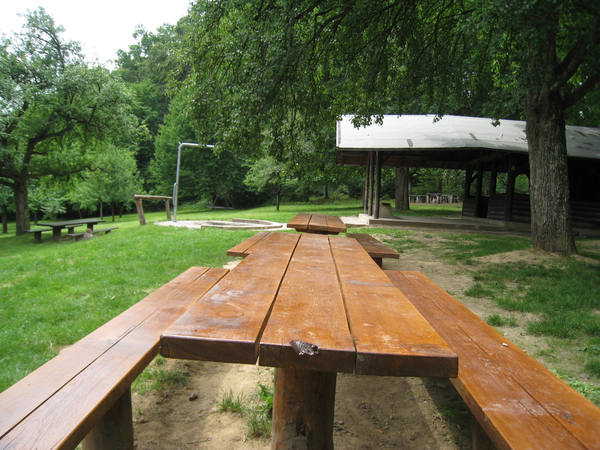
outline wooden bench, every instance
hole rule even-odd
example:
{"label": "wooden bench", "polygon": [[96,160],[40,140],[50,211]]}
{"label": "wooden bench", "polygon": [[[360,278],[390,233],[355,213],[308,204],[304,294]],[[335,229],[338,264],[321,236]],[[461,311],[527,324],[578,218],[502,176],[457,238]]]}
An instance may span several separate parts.
{"label": "wooden bench", "polygon": [[73,345],[65,349],[57,356],[0,394],[0,449],[73,449],[83,440],[83,450],[133,449],[133,430],[130,385],[158,353],[161,333],[177,319],[199,298],[218,282],[228,270],[193,267]]}
{"label": "wooden bench", "polygon": [[[85,233],[86,232],[82,232],[76,233],[71,232],[64,235],[68,237],[72,237],[77,241],[78,241],[82,239]],[[95,230],[92,230],[91,233],[94,234],[98,233],[103,232],[106,234],[110,233],[113,230],[118,229],[118,227],[112,227],[108,228]]]}
{"label": "wooden bench", "polygon": [[37,242],[41,243],[42,241],[42,233],[45,232],[49,231],[53,231],[53,229],[51,228],[44,228],[40,229],[26,230],[27,233],[34,233],[34,238],[35,242]]}
{"label": "wooden bench", "polygon": [[336,235],[342,232],[346,232],[346,227],[343,221],[338,216],[320,214],[298,213],[292,220],[288,222],[287,227],[296,229],[296,231],[301,232],[320,234],[332,234]]}
{"label": "wooden bench", "polygon": [[360,243],[363,248],[380,267],[382,267],[382,258],[399,259],[399,255],[397,251],[394,250],[368,234],[364,233],[348,233],[345,235],[349,238],[354,238]]}
{"label": "wooden bench", "polygon": [[473,441],[475,450],[492,448],[503,449],[570,449],[600,449],[600,409],[570,387],[533,358],[528,355],[421,273],[413,272],[385,271],[389,278],[407,297],[457,354],[459,358],[459,376],[451,381],[473,413],[474,419]]}

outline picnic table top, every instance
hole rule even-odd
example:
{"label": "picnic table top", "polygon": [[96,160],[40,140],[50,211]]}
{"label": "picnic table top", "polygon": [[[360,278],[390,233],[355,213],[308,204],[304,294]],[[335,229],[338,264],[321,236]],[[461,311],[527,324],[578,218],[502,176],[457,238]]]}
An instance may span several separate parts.
{"label": "picnic table top", "polygon": [[352,372],[371,375],[457,377],[458,357],[405,296],[401,293],[355,239],[315,234],[263,233],[249,239],[245,249],[243,243],[231,250],[248,256],[164,332],[161,338],[161,353],[167,357],[253,364],[257,361],[264,366],[328,372]]}
{"label": "picnic table top", "polygon": [[86,224],[94,224],[104,222],[106,221],[102,219],[80,219],[78,220],[62,221],[54,222],[50,222],[38,223],[38,225],[44,226],[48,226],[53,228],[58,227],[66,227],[79,225]]}
{"label": "picnic table top", "polygon": [[300,232],[304,232],[326,234],[338,234],[341,232],[346,232],[346,227],[342,220],[337,216],[321,214],[299,213],[287,224],[288,228],[293,228]]}

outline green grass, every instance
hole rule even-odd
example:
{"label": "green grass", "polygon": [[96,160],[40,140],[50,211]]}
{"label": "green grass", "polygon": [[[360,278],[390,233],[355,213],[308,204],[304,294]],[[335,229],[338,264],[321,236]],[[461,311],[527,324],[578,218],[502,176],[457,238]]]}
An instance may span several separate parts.
{"label": "green grass", "polygon": [[140,395],[143,395],[150,391],[161,392],[169,387],[188,385],[189,373],[179,370],[170,370],[163,367],[165,359],[159,355],[155,359],[136,379],[131,388]]}
{"label": "green grass", "polygon": [[219,412],[226,412],[239,413],[243,412],[244,408],[244,395],[240,394],[235,397],[231,388],[228,392],[223,392],[219,395],[217,404]]}
{"label": "green grass", "polygon": [[504,317],[498,314],[494,314],[487,317],[486,321],[489,325],[499,327],[503,327],[507,326],[510,327],[514,327],[518,324],[516,319],[514,316],[508,317]]}

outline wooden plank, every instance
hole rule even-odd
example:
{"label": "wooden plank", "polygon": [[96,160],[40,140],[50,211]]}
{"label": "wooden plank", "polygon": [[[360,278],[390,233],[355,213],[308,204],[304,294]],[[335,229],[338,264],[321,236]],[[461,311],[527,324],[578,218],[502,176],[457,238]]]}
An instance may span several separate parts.
{"label": "wooden plank", "polygon": [[322,214],[312,214],[308,226],[308,232],[328,232],[327,216]]}
{"label": "wooden plank", "polygon": [[160,289],[122,314],[77,343],[0,395],[0,405],[5,412],[1,413],[0,448],[75,448],[96,423],[123,394],[138,375],[157,354],[161,332],[228,272],[224,269],[192,268],[165,287]]}
{"label": "wooden plank", "polygon": [[240,257],[245,258],[250,252],[251,247],[269,234],[269,232],[264,231],[256,233],[256,234],[237,245],[227,251],[228,256]]}
{"label": "wooden plank", "polygon": [[[303,234],[296,248],[261,340],[259,364],[265,366],[304,369],[327,372],[352,372],[355,364],[355,349],[346,318],[344,305],[327,236],[314,234]],[[301,354],[297,351],[299,346],[298,341],[311,345],[308,352]],[[294,350],[291,342],[296,341]]]}
{"label": "wooden plank", "polygon": [[344,297],[350,329],[354,339],[357,352],[356,373],[361,374],[400,376],[457,377],[458,359],[456,355],[413,305],[393,284],[385,274],[355,240],[341,237],[329,236],[330,243]]}
{"label": "wooden plank", "polygon": [[345,237],[356,239],[372,258],[382,258],[399,259],[399,254],[397,252],[370,235],[365,233],[347,233]]}
{"label": "wooden plank", "polygon": [[389,277],[415,305],[458,354],[461,362],[458,380],[452,380],[482,426],[498,448],[574,449],[581,448],[599,448],[600,438],[600,409],[576,392],[532,358],[419,272],[400,272],[386,271]]}
{"label": "wooden plank", "polygon": [[290,228],[296,229],[296,231],[303,232],[307,231],[312,214],[306,213],[298,213],[292,220],[288,222],[287,227]]}
{"label": "wooden plank", "polygon": [[175,323],[164,332],[161,341],[161,355],[172,358],[206,360],[224,362],[254,364],[258,356],[258,343],[281,282],[300,235],[285,233],[271,233],[253,247],[253,251],[222,280],[201,299],[195,304]]}
{"label": "wooden plank", "polygon": [[331,234],[338,234],[341,232],[346,232],[347,229],[344,223],[339,217],[331,215],[327,215],[327,224],[328,232]]}

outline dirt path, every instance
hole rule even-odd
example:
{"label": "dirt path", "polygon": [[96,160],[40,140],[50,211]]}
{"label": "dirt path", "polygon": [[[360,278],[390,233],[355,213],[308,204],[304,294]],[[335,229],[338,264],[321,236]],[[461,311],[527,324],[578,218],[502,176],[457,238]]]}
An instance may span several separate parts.
{"label": "dirt path", "polygon": [[[338,374],[337,385],[334,441],[336,449],[392,449],[401,448],[411,450],[435,449],[450,450],[471,448],[470,412],[449,381],[443,379],[370,377]],[[234,395],[243,394],[249,399],[259,383],[272,384],[272,370],[251,366],[202,362],[167,361],[167,366],[189,372],[189,385],[159,394],[148,394],[143,397],[134,396],[134,411],[136,444],[138,450],[212,449],[216,450],[239,449],[269,449],[269,441],[247,438],[245,419],[239,414],[218,412],[217,404],[220,393],[232,391]],[[474,283],[469,272],[477,268],[446,264],[435,255],[441,240],[435,233],[416,232],[410,239],[426,241],[426,245],[402,253],[400,260],[384,260],[384,269],[418,270],[463,302],[477,314],[484,318],[492,314],[507,314],[487,300],[466,298],[463,293]],[[518,317],[519,326],[500,331],[532,355],[546,345],[545,340],[526,334],[523,327],[526,317]],[[529,260],[545,259],[552,256],[521,251],[480,259],[482,266],[499,258]],[[189,401],[192,394],[198,395],[196,400]]]}

